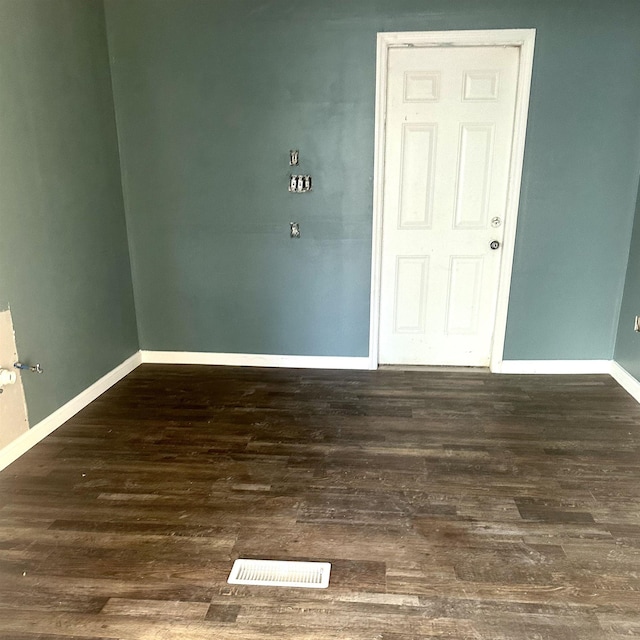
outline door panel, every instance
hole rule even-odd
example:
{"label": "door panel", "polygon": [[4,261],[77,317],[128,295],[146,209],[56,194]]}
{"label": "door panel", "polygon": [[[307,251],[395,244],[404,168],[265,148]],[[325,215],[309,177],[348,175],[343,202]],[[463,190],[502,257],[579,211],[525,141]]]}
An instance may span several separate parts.
{"label": "door panel", "polygon": [[432,125],[413,125],[405,124],[402,128],[402,153],[400,171],[400,196],[398,229],[419,228],[427,229],[431,227],[433,184],[435,166],[434,161],[434,153],[437,128]]}
{"label": "door panel", "polygon": [[447,299],[446,322],[446,334],[451,335],[459,334],[474,335],[477,331],[480,320],[480,302],[482,287],[482,277],[484,261],[483,257],[466,257],[452,256],[450,260],[449,275],[449,286]]}
{"label": "door panel", "polygon": [[481,229],[486,227],[490,190],[493,144],[493,125],[473,125],[463,124],[461,128],[454,225],[454,229]]}
{"label": "door panel", "polygon": [[[515,47],[414,47],[389,50],[385,138],[379,362],[384,363],[486,366],[489,362],[495,317],[501,251],[489,249],[493,239],[502,242],[514,119],[519,49]],[[497,229],[490,224],[493,217],[502,219]]]}
{"label": "door panel", "polygon": [[396,278],[394,312],[394,332],[399,333],[424,333],[425,327],[425,313],[427,296],[428,276],[428,257],[424,256],[418,257],[398,256],[396,264]]}

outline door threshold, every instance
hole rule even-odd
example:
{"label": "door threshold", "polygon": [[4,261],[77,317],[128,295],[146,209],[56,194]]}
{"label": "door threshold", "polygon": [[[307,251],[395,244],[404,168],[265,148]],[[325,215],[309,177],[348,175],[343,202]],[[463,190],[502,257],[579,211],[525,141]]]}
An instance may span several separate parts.
{"label": "door threshold", "polygon": [[487,367],[461,366],[437,365],[415,365],[393,364],[379,364],[378,370],[397,371],[433,372],[448,373],[467,373],[490,374],[490,369]]}

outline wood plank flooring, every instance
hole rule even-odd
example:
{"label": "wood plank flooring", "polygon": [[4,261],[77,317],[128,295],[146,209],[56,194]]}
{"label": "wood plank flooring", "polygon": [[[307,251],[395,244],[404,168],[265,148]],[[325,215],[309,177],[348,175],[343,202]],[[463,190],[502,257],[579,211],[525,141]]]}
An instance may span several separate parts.
{"label": "wood plank flooring", "polygon": [[[410,640],[427,638],[490,640],[591,640],[640,638],[640,406],[607,376],[493,376],[487,373],[398,371],[351,372],[143,365],[0,474],[0,640],[256,640]],[[332,561],[331,586],[326,590],[230,586],[225,581],[236,557]]]}

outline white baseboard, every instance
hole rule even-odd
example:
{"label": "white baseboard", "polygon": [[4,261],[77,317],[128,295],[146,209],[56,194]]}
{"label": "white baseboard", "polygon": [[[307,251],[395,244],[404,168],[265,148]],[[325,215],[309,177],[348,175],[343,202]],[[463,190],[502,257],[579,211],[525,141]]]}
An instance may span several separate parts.
{"label": "white baseboard", "polygon": [[615,379],[617,383],[627,391],[636,401],[640,403],[640,382],[618,363],[614,361],[611,362],[610,372],[611,376]]}
{"label": "white baseboard", "polygon": [[272,367],[292,368],[325,369],[367,370],[371,368],[371,360],[367,357],[302,356],[229,353],[154,351],[141,351],[142,363],[167,364],[193,364],[235,366]]}
{"label": "white baseboard", "polygon": [[506,360],[491,368],[493,373],[510,374],[609,374],[611,370],[611,360]]}
{"label": "white baseboard", "polygon": [[112,386],[140,365],[142,361],[140,351],[136,353],[94,383],[89,387],[23,434],[0,451],[0,471],[5,468],[43,439],[50,434]]}

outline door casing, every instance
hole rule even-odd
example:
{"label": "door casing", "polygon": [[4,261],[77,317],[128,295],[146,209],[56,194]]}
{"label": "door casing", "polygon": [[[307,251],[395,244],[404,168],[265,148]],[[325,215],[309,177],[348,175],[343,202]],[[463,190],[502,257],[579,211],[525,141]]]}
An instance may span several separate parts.
{"label": "door casing", "polygon": [[520,49],[513,136],[506,205],[504,231],[493,337],[491,350],[490,369],[494,372],[500,371],[502,365],[517,223],[533,62],[536,29],[513,30],[489,30],[422,32],[392,32],[378,33],[377,40],[376,102],[375,109],[375,140],[373,206],[369,361],[370,369],[376,369],[378,365],[383,212],[385,140],[388,52],[391,47],[417,47],[514,46]]}

